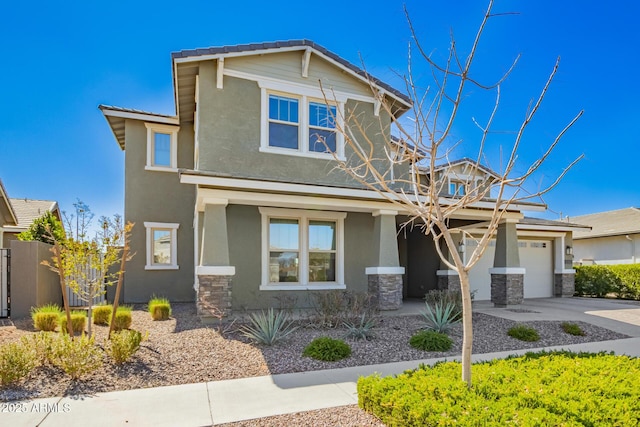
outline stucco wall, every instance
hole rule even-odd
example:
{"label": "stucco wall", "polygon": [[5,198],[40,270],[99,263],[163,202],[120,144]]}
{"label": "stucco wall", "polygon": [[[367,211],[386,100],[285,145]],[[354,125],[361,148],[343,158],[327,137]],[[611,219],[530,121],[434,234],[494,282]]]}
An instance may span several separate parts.
{"label": "stucco wall", "polygon": [[[145,171],[147,148],[147,131],[143,122],[127,120],[126,125],[125,158],[125,220],[135,223],[131,238],[131,252],[136,255],[127,263],[124,286],[124,301],[129,302],[147,302],[152,295],[165,296],[174,301],[195,301],[194,289],[193,222],[195,195],[195,188],[191,185],[180,184],[178,174],[175,172]],[[178,270],[145,270],[146,258],[146,230],[143,222],[180,223],[177,233],[177,256]],[[178,136],[178,168],[193,168],[193,127],[188,124],[182,124]]]}
{"label": "stucco wall", "polygon": [[640,234],[633,234],[628,237],[633,240],[627,239],[624,235],[620,236],[604,237],[573,240],[574,261],[589,264],[592,260],[597,264],[625,264],[637,262],[640,257]]}
{"label": "stucco wall", "polygon": [[62,305],[62,294],[58,275],[40,263],[44,260],[51,261],[50,245],[40,242],[24,242],[15,240],[10,243],[11,254],[11,318],[21,318],[30,316],[30,308],[50,303]]}
{"label": "stucco wall", "polygon": [[[266,308],[279,305],[278,299],[296,302],[299,307],[310,307],[310,296],[315,291],[263,291],[259,290],[261,279],[261,218],[258,208],[253,206],[229,205],[227,211],[230,262],[236,270],[232,285],[232,305],[234,311]],[[370,214],[349,212],[345,220],[344,246],[345,254],[345,282],[348,291],[363,293],[367,291],[367,279],[365,268],[373,265],[375,255],[371,249],[373,245],[372,238],[374,221]]]}
{"label": "stucco wall", "polygon": [[[335,168],[336,164],[332,160],[312,158],[290,155],[260,152],[260,137],[261,91],[256,82],[225,76],[223,89],[216,89],[215,84],[215,65],[211,62],[200,65],[198,117],[199,121],[199,169],[234,176],[323,185],[362,187],[345,173]],[[385,139],[382,135],[383,129],[388,132],[390,120],[382,111],[380,117],[374,117],[373,104],[351,101],[346,102],[347,114],[353,113],[368,131],[368,136],[375,145],[377,158],[385,158],[383,151]],[[407,168],[396,167],[396,178],[406,173]],[[347,158],[351,158],[352,151],[347,146],[345,154]]]}

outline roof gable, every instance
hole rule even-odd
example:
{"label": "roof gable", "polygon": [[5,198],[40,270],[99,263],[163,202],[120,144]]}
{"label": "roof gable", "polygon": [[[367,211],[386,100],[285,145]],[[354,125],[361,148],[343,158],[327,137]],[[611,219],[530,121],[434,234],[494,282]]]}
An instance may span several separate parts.
{"label": "roof gable", "polygon": [[18,221],[14,210],[10,200],[4,187],[0,179],[0,213],[4,219],[5,223],[0,223],[0,227],[7,225],[12,226],[17,225]]}

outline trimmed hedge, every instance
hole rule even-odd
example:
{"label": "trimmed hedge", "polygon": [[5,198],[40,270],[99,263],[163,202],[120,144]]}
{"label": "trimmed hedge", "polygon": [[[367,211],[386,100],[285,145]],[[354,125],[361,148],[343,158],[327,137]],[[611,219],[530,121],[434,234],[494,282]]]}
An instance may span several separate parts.
{"label": "trimmed hedge", "polygon": [[601,265],[579,266],[575,268],[576,272],[575,279],[575,296],[585,296],[604,297],[609,294],[614,294],[619,298],[640,300],[640,264],[626,264],[624,265]]}
{"label": "trimmed hedge", "polygon": [[640,374],[640,359],[601,353],[541,352],[473,365],[473,387],[469,390],[461,379],[461,367],[459,362],[439,363],[432,367],[424,367],[393,377],[381,378],[377,375],[360,378],[358,382],[358,402],[360,407],[376,416],[389,426],[492,426],[515,425],[528,426],[541,425],[630,426],[640,424],[640,387],[636,384]]}

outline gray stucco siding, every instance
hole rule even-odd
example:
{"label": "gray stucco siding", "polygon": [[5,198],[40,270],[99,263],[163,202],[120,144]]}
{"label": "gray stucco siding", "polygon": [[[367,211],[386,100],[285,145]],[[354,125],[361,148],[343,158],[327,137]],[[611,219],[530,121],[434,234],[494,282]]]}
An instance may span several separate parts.
{"label": "gray stucco siding", "polygon": [[[227,218],[230,264],[235,267],[236,273],[232,280],[232,310],[252,310],[278,306],[285,301],[294,302],[298,308],[310,307],[312,303],[312,294],[320,291],[306,290],[278,291],[260,290],[262,262],[261,245],[261,216],[257,206],[228,205],[227,210]],[[344,258],[346,291],[366,293],[368,284],[364,269],[371,266],[374,258],[372,250],[373,218],[370,214],[349,212],[344,223]]]}
{"label": "gray stucco siding", "polygon": [[[199,170],[240,177],[310,184],[359,188],[364,186],[354,180],[345,172],[337,169],[335,160],[265,152],[260,152],[261,124],[261,90],[258,86],[258,82],[225,76],[224,89],[216,89],[215,84],[215,67],[213,63],[207,63],[200,66],[200,88],[198,109],[199,125],[198,135],[199,141]],[[351,112],[362,121],[377,149],[376,157],[385,158],[383,148],[386,140],[381,133],[388,132],[390,118],[381,113],[381,117],[375,117],[373,113],[373,104],[349,100],[345,107],[347,113]],[[353,157],[353,151],[346,146],[345,154],[348,159]]]}
{"label": "gray stucco siding", "polygon": [[[180,184],[177,172],[170,172],[145,170],[147,150],[147,132],[144,122],[127,120],[125,132],[125,220],[135,223],[131,238],[131,252],[136,254],[126,265],[124,292],[125,302],[136,303],[147,302],[152,295],[164,296],[173,301],[194,301],[195,295],[193,288],[194,281],[193,236],[193,208],[195,201],[195,188],[191,185]],[[143,222],[178,223],[177,238],[177,270],[145,270],[146,260],[146,230]],[[178,167],[193,168],[193,127],[183,123],[178,134]]]}

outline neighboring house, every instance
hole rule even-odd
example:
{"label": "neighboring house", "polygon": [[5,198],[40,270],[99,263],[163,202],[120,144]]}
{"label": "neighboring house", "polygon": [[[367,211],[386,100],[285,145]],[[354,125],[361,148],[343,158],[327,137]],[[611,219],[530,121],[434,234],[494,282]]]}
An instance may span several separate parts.
{"label": "neighboring house", "polygon": [[18,234],[29,229],[34,220],[40,217],[48,211],[52,212],[57,219],[62,222],[61,214],[58,205],[56,201],[11,198],[9,200],[15,214],[17,220],[17,224],[4,227],[3,247],[9,248],[11,240],[16,240]]}
{"label": "neighboring house", "polygon": [[[125,220],[135,222],[130,249],[137,254],[126,266],[124,297],[127,302],[146,302],[151,295],[163,295],[175,301],[196,301],[201,315],[214,308],[222,311],[267,308],[283,298],[308,308],[312,292],[333,289],[375,293],[383,310],[400,308],[403,298],[422,298],[427,290],[457,285],[457,276],[441,267],[432,239],[417,228],[398,231],[407,218],[403,210],[336,169],[331,150],[344,159],[353,159],[332,118],[358,116],[381,159],[387,135],[380,134],[380,122],[388,130],[391,119],[380,105],[381,96],[393,106],[391,113],[398,117],[410,109],[410,98],[379,80],[370,81],[362,70],[313,42],[303,40],[188,50],[172,54],[176,115],[167,115],[104,105],[100,107],[121,149],[125,151]],[[564,256],[571,245],[572,224],[525,219],[522,210],[544,211],[544,205],[526,203],[512,206],[496,234],[496,242],[472,274],[472,288],[477,289],[476,299],[491,299],[498,305],[518,304],[524,297],[573,295],[572,260]],[[466,158],[447,168],[424,172],[424,179],[446,179],[442,194],[452,200],[470,185],[482,185],[493,172],[486,168],[474,169]],[[450,221],[466,226],[469,231],[481,231],[495,206],[489,199],[463,211]],[[398,179],[409,173],[407,167],[392,171]],[[326,144],[317,144],[317,134],[326,138]],[[351,122],[339,123],[357,133]],[[474,243],[467,238],[461,249]]]}
{"label": "neighboring house", "polygon": [[570,221],[591,227],[591,231],[577,231],[574,236],[574,259],[577,264],[585,265],[596,264],[627,264],[639,262],[640,258],[640,208],[631,207],[624,209],[573,217]]}
{"label": "neighboring house", "polygon": [[4,245],[4,240],[5,230],[13,227],[17,226],[18,222],[17,216],[1,180],[0,181],[0,248],[9,247]]}

